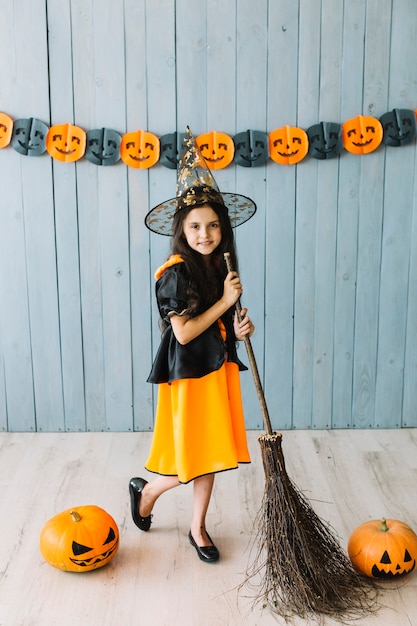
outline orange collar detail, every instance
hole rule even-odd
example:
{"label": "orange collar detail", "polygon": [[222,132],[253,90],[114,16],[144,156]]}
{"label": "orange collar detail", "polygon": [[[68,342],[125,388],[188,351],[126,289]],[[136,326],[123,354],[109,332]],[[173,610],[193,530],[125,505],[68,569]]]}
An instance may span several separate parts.
{"label": "orange collar detail", "polygon": [[170,256],[168,260],[161,266],[157,269],[154,275],[155,279],[157,280],[162,276],[166,269],[176,264],[184,262],[182,257],[178,254],[175,254]]}

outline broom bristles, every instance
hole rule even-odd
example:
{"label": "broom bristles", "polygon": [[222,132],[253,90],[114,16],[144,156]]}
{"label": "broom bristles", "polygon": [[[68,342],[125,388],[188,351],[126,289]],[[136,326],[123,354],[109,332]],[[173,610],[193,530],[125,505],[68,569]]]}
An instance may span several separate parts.
{"label": "broom bristles", "polygon": [[[262,505],[255,521],[256,532],[254,542],[256,548],[255,557],[247,572],[247,577],[241,587],[247,585],[257,589],[255,604],[261,602],[273,612],[288,621],[295,615],[303,618],[312,617],[317,619],[318,614],[331,616],[341,621],[356,619],[376,610],[377,587],[373,581],[359,573],[353,566],[346,553],[342,550],[336,537],[329,526],[320,519],[302,494],[287,476],[281,444],[281,433],[259,436],[266,481]],[[253,581],[260,578],[259,584]]]}

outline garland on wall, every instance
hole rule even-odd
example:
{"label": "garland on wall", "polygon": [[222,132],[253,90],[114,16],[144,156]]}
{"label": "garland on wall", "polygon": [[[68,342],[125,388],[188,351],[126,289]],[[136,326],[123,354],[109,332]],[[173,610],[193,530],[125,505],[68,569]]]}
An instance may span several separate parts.
{"label": "garland on wall", "polygon": [[[367,154],[376,150],[381,143],[395,147],[404,146],[415,140],[417,135],[416,109],[394,109],[378,118],[359,115],[342,123],[320,122],[304,130],[299,127],[285,125],[270,132],[247,130],[232,136],[222,132],[213,131],[197,136],[196,141],[210,169],[223,169],[233,162],[244,167],[257,167],[265,164],[269,159],[284,166],[299,163],[308,155],[313,158],[323,160],[339,157],[343,150],[355,154]],[[113,165],[121,159],[127,166],[138,169],[147,169],[158,163],[171,169],[176,169],[184,134],[174,132],[159,136],[144,129],[122,134],[111,128],[99,128],[86,131],[79,126],[68,123],[49,126],[38,118],[26,118],[14,119],[5,113],[0,112],[0,149],[10,146],[24,156],[40,156],[46,152],[53,158],[62,162],[74,162],[84,157],[89,161],[99,166]]]}

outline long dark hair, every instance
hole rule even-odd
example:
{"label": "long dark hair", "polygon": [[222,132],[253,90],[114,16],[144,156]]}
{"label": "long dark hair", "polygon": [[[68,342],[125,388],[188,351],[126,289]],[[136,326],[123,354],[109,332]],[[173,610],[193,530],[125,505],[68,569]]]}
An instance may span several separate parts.
{"label": "long dark hair", "polygon": [[200,207],[192,206],[182,208],[175,213],[173,224],[173,236],[171,249],[173,254],[180,254],[184,261],[189,279],[189,301],[192,312],[196,315],[207,309],[219,299],[223,292],[223,282],[228,272],[224,259],[224,252],[230,252],[233,269],[238,269],[237,258],[234,241],[234,235],[227,209],[222,203],[208,203],[204,206],[211,207],[218,217],[221,231],[221,242],[212,254],[212,266],[210,271],[201,254],[193,250],[188,244],[183,231],[183,223],[188,214],[194,209]]}

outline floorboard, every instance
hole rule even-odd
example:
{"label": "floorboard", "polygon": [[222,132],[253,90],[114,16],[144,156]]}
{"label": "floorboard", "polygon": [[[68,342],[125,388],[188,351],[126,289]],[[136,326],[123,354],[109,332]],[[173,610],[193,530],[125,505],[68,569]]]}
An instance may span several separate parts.
{"label": "floorboard", "polygon": [[[232,626],[244,624],[251,626],[285,624],[237,590],[249,561],[248,549],[253,535],[253,522],[262,498],[264,479],[257,432],[249,431],[248,435],[252,464],[218,475],[208,517],[208,529],[221,553],[221,561],[212,565],[201,563],[187,539],[192,503],[192,485],[182,486],[165,494],[156,505],[150,533],[140,533],[131,520],[127,487],[129,478],[135,475],[151,477],[143,468],[151,437],[151,433],[0,433],[0,479],[2,540],[0,546],[0,626],[138,626]],[[351,531],[362,522],[382,517],[401,519],[417,530],[417,429],[398,430],[334,431],[287,431],[283,433],[283,449],[289,475],[306,496],[317,513],[335,528],[344,548]],[[96,504],[110,513],[118,524],[121,541],[117,556],[106,567],[82,574],[63,572],[45,563],[39,551],[39,534],[44,523],[61,510],[85,504]],[[377,615],[353,622],[359,626],[414,626],[417,622],[417,574],[413,572],[395,583],[386,583],[380,596],[382,606]],[[335,626],[336,620],[324,619],[324,626]],[[307,621],[294,619],[295,626],[306,625]]]}

